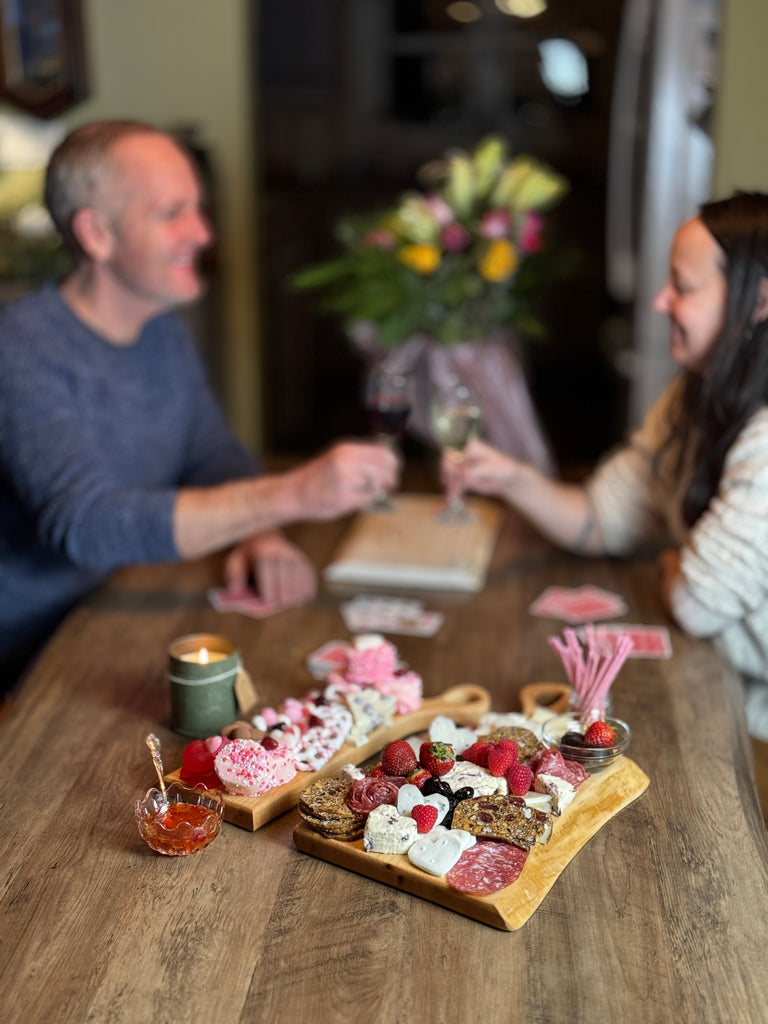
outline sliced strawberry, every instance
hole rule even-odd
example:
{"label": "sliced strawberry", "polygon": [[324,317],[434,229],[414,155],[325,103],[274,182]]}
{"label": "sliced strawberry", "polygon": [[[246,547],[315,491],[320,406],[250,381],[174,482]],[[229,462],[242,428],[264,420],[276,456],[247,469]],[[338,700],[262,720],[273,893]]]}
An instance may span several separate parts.
{"label": "sliced strawberry", "polygon": [[419,790],[423,789],[424,785],[432,776],[427,770],[419,766],[407,776],[407,782],[416,786]]}

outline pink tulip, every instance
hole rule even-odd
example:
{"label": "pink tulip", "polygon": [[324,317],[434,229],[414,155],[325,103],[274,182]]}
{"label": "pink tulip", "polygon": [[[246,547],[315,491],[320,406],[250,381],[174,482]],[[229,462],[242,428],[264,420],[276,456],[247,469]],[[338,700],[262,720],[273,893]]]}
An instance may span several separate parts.
{"label": "pink tulip", "polygon": [[442,228],[440,235],[440,242],[445,251],[450,252],[459,252],[465,249],[469,243],[470,239],[470,235],[467,229],[463,225],[455,221]]}
{"label": "pink tulip", "polygon": [[366,247],[373,247],[388,251],[394,250],[396,243],[395,235],[389,230],[385,228],[379,228],[368,231],[361,239],[361,244]]}
{"label": "pink tulip", "polygon": [[541,250],[543,246],[543,239],[542,234],[544,223],[542,217],[535,212],[529,211],[524,214],[523,221],[518,240],[518,245],[521,251],[525,254],[530,254]]}
{"label": "pink tulip", "polygon": [[482,238],[491,239],[509,237],[511,230],[511,219],[508,211],[504,209],[493,209],[486,212],[482,218],[478,229],[478,233]]}
{"label": "pink tulip", "polygon": [[453,211],[449,205],[441,197],[434,195],[429,195],[424,197],[424,201],[435,221],[440,226],[445,226],[449,224],[453,221],[455,216]]}

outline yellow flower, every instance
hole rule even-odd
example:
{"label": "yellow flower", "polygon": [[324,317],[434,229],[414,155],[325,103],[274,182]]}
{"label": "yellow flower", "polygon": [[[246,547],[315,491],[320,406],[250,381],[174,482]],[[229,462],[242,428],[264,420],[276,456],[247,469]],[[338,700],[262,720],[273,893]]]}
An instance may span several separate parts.
{"label": "yellow flower", "polygon": [[500,177],[491,195],[491,203],[496,206],[504,206],[518,211],[539,210],[550,205],[567,190],[567,182],[563,177],[547,168],[531,157],[519,157],[512,160]]}
{"label": "yellow flower", "polygon": [[435,271],[441,262],[441,255],[439,250],[436,246],[429,244],[410,244],[400,249],[397,255],[400,262],[411,269],[423,275],[428,275]]}
{"label": "yellow flower", "polygon": [[504,281],[516,271],[519,261],[516,247],[506,239],[495,239],[489,245],[479,265],[480,274],[485,280],[495,283]]}

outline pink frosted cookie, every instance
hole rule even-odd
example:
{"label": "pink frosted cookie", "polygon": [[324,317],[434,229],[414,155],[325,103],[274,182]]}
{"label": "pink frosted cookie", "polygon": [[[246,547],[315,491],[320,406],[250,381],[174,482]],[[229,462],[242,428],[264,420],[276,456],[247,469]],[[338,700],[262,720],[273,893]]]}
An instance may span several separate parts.
{"label": "pink frosted cookie", "polygon": [[214,766],[216,773],[229,793],[236,795],[251,796],[258,796],[272,788],[288,781],[296,775],[293,752],[287,744],[279,743],[267,750],[259,741],[245,739],[235,739],[222,748],[215,757]]}

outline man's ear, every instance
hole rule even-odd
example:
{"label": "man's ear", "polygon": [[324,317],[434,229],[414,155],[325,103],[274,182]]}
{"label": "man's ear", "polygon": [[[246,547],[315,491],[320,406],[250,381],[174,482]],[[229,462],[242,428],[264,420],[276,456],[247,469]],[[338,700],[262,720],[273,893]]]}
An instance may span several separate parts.
{"label": "man's ear", "polygon": [[100,210],[94,207],[85,207],[76,211],[72,220],[71,228],[74,235],[84,252],[95,262],[102,262],[110,257],[114,244],[114,236],[108,220]]}
{"label": "man's ear", "polygon": [[758,295],[752,317],[752,324],[760,323],[768,319],[768,277],[762,277],[759,282],[758,287]]}

